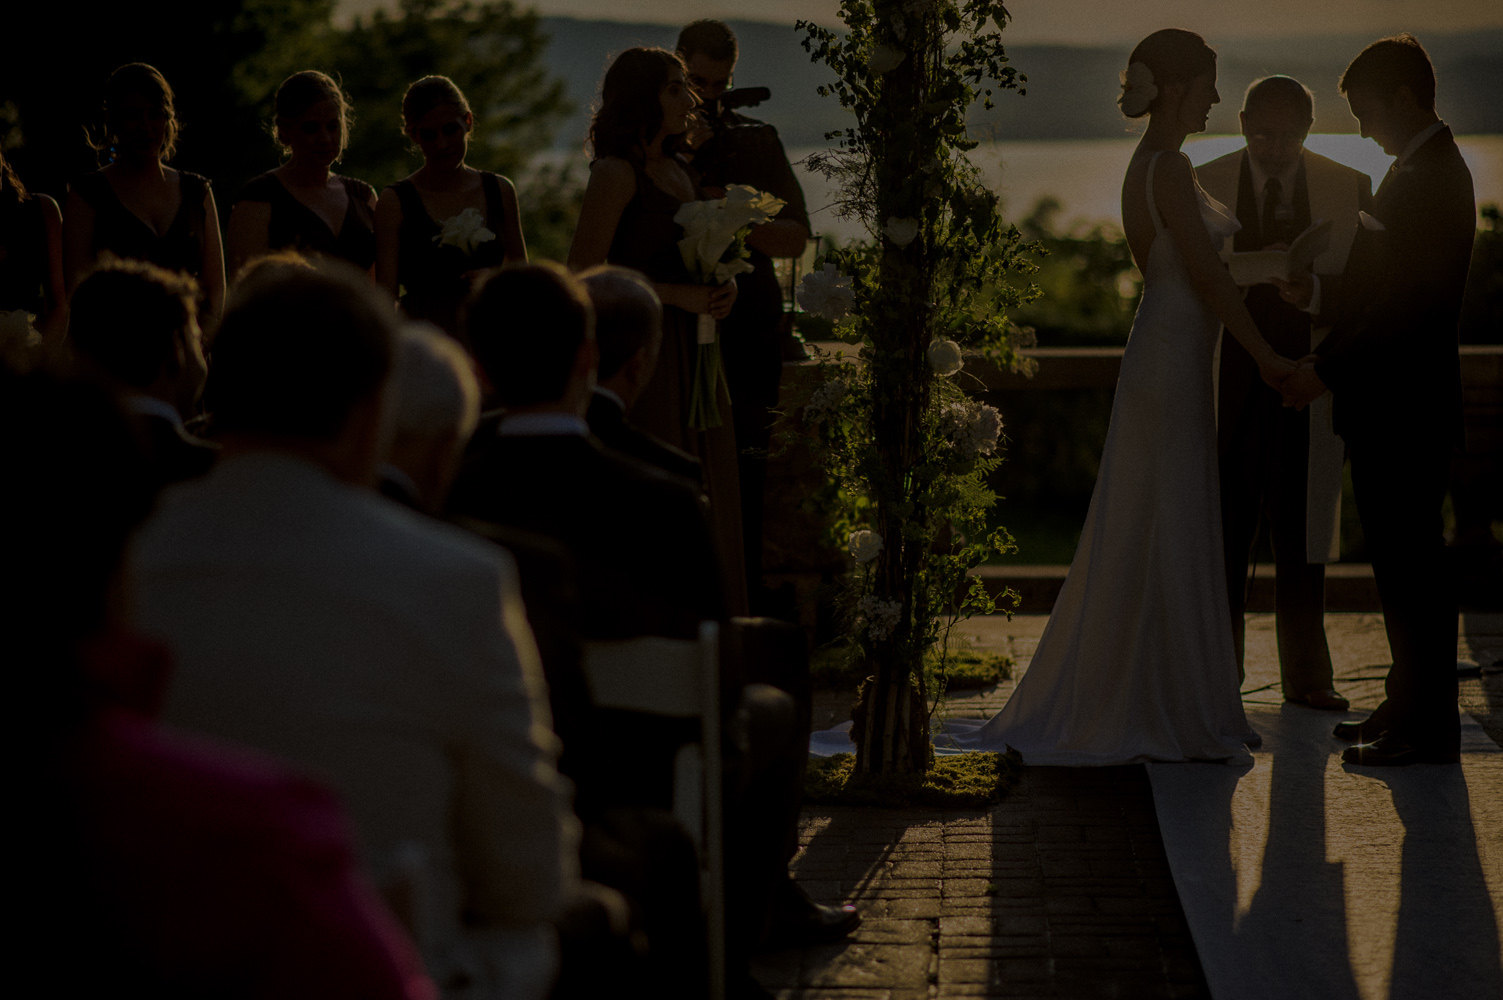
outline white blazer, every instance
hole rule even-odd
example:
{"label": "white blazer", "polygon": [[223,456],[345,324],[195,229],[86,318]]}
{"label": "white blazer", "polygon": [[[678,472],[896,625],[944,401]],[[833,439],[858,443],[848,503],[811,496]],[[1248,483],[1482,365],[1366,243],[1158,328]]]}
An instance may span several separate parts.
{"label": "white blazer", "polygon": [[207,477],[170,488],[134,544],[131,578],[138,628],[169,643],[177,659],[164,717],[172,724],[259,748],[311,771],[340,791],[355,822],[364,858],[378,881],[401,881],[409,920],[435,982],[472,984],[447,996],[539,996],[551,978],[557,947],[546,926],[577,879],[577,829],[567,782],[559,776],[541,667],[521,605],[514,564],[504,551],[335,478],[315,464],[284,453],[261,452],[223,459]]}
{"label": "white blazer", "polygon": [[[1307,562],[1330,563],[1339,560],[1341,495],[1344,444],[1332,429],[1330,393],[1310,405],[1310,444],[1307,463],[1306,526]],[[1311,220],[1334,219],[1330,245],[1314,262],[1314,272],[1321,275],[1341,275],[1357,229],[1361,190],[1370,190],[1370,180],[1365,174],[1305,149],[1303,153]],[[1244,149],[1239,149],[1196,168],[1196,179],[1206,193],[1236,212]],[[1312,330],[1311,347],[1320,342],[1328,331],[1323,328]],[[1223,252],[1230,252],[1233,240],[1228,237]],[[1212,376],[1219,376],[1219,353]]]}

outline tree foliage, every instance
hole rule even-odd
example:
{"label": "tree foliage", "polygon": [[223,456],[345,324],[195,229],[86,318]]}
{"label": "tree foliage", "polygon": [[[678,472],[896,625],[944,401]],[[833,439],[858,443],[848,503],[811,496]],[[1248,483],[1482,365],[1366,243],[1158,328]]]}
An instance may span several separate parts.
{"label": "tree foliage", "polygon": [[959,347],[1015,368],[1026,364],[1016,350],[1025,335],[1007,314],[1035,293],[1013,279],[1033,268],[1021,233],[1001,221],[996,196],[984,188],[965,154],[977,144],[966,132],[967,111],[977,102],[989,108],[996,94],[1027,82],[1007,61],[1001,34],[1010,14],[999,0],[843,0],[844,35],[804,21],[805,49],[835,72],[836,82],[823,90],[853,114],[853,125],[830,134],[839,147],[814,158],[813,166],[841,184],[840,213],[861,220],[872,240],[834,251],[824,259],[850,278],[856,299],[855,317],[836,331],[860,349],[860,365],[827,363],[826,384],[800,415],[830,473],[840,529],[873,530],[883,543],[875,558],[852,575],[846,608],[851,639],[871,672],[853,720],[858,772],[892,774],[924,771],[932,759],[927,720],[932,709],[922,667],[925,651],[942,640],[942,623],[996,607],[976,580],[966,587],[967,571],[1011,544],[1005,531],[986,529],[995,496],[984,482],[996,464],[997,412],[968,400],[954,371],[936,372],[930,347],[956,354]]}
{"label": "tree foliage", "polygon": [[[8,57],[0,62],[0,108],[13,104],[16,127],[7,129],[6,148],[32,187],[61,196],[69,180],[99,164],[85,141],[85,125],[98,123],[104,82],[117,65],[143,60],[159,67],[177,92],[177,108],[184,125],[176,165],[205,174],[214,182],[222,212],[245,180],[279,163],[270,128],[275,90],[286,76],[301,69],[321,69],[341,79],[354,104],[355,124],[339,170],[382,187],[411,172],[421,161],[401,132],[400,101],[408,83],[432,72],[450,76],[465,92],[477,117],[469,162],[484,169],[515,173],[551,142],[554,127],[570,112],[562,81],[548,74],[542,59],[548,40],[534,11],[518,9],[511,1],[403,0],[395,13],[380,12],[344,28],[334,23],[335,0],[166,0],[148,5],[27,5],[17,14]],[[569,210],[544,182],[537,200],[547,206],[542,219],[566,218]]]}
{"label": "tree foliage", "polygon": [[571,110],[562,81],[549,75],[541,60],[548,41],[535,10],[518,10],[510,0],[474,4],[449,0],[402,0],[395,16],[380,10],[338,35],[328,57],[358,110],[345,162],[371,179],[382,178],[387,183],[408,173],[422,162],[401,132],[401,97],[410,83],[431,73],[448,76],[465,92],[476,121],[467,162],[481,169],[510,174],[521,170],[533,153],[549,147],[555,125]]}

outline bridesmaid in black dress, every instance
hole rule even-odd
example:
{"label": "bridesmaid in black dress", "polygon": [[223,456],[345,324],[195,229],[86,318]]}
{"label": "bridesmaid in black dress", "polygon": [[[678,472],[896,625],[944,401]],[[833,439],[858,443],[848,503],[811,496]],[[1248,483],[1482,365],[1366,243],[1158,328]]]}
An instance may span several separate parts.
{"label": "bridesmaid in black dress", "polygon": [[601,106],[592,120],[590,138],[594,159],[569,257],[570,267],[580,270],[605,262],[638,269],[651,280],[664,306],[664,337],[656,371],[630,414],[633,423],[700,458],[728,583],[728,598],[733,614],[746,614],[747,588],[742,537],[738,460],[729,399],[722,379],[720,386],[721,427],[700,431],[689,427],[689,410],[697,353],[697,313],[724,319],[738,294],[734,281],[720,287],[693,283],[676,246],[684,234],[673,218],[684,202],[702,198],[694,173],[676,151],[690,127],[690,115],[697,103],[679,55],[661,48],[633,48],[618,56],[603,80]]}
{"label": "bridesmaid in black dress", "polygon": [[118,68],[107,81],[104,106],[106,126],[104,140],[96,146],[110,160],[102,169],[79,178],[71,185],[64,207],[65,274],[69,293],[93,267],[100,254],[144,260],[170,270],[185,272],[197,279],[206,303],[200,314],[206,329],[217,323],[225,291],[223,253],[217,213],[208,178],[165,165],[175,151],[180,125],[175,115],[173,90],[155,67],[136,62]]}
{"label": "bridesmaid in black dress", "polygon": [[0,150],[0,313],[23,311],[35,316],[32,326],[50,342],[57,342],[66,327],[66,298],[62,259],[62,217],[56,202],[45,194],[28,192]]}
{"label": "bridesmaid in black dress", "polygon": [[464,95],[448,77],[428,76],[413,83],[404,95],[402,107],[404,130],[425,157],[423,167],[382,191],[376,211],[376,280],[396,297],[407,316],[428,321],[455,335],[459,333],[458,313],[477,273],[508,263],[526,263],[527,257],[514,185],[506,177],[467,166],[464,162],[475,119]]}
{"label": "bridesmaid in black dress", "polygon": [[374,220],[376,193],[367,182],[331,173],[347,143],[350,105],[336,81],[320,71],[308,70],[294,74],[282,83],[275,96],[275,136],[288,161],[248,182],[236,198],[229,221],[228,234],[229,273],[236,276],[248,261],[274,250],[287,249],[346,260],[361,270],[372,271],[376,254]]}

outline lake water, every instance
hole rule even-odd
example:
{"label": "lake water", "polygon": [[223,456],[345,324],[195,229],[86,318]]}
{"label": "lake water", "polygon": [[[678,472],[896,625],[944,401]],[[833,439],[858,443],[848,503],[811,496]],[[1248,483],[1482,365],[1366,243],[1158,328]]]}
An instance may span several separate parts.
{"label": "lake water", "polygon": [[[1120,184],[1138,137],[1093,140],[1004,142],[983,144],[971,154],[986,184],[1004,199],[1004,218],[1013,219],[1025,216],[1040,198],[1050,194],[1062,201],[1059,224],[1084,227],[1103,222],[1120,227]],[[1503,203],[1503,135],[1461,136],[1457,142],[1472,173],[1478,204]],[[1354,134],[1314,134],[1307,139],[1306,148],[1370,174],[1376,186],[1393,161],[1374,143]],[[803,184],[814,230],[844,240],[865,235],[858,223],[834,218],[832,190],[823,177],[811,174],[798,163],[812,150],[789,150]],[[1205,136],[1187,141],[1184,148],[1193,163],[1199,165],[1243,146],[1242,136]]]}

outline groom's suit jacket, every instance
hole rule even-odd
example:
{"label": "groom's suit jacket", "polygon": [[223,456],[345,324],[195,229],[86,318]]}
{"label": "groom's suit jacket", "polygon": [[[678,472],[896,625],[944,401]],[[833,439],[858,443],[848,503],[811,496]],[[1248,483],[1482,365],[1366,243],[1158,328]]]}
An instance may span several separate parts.
{"label": "groom's suit jacket", "polygon": [[[1264,245],[1293,238],[1315,221],[1328,219],[1334,222],[1330,245],[1314,262],[1314,271],[1321,276],[1323,294],[1332,294],[1347,263],[1360,212],[1371,208],[1371,180],[1366,174],[1304,149],[1290,198],[1293,215],[1286,233],[1262,234],[1255,184],[1244,148],[1197,167],[1197,180],[1209,195],[1233,209],[1243,228],[1226,242],[1224,253],[1262,250]],[[1322,399],[1310,408],[1310,439],[1305,473],[1306,559],[1313,563],[1334,562],[1339,556],[1343,446],[1332,430],[1329,399]],[[1248,290],[1246,304],[1261,332],[1279,354],[1295,359],[1306,356],[1325,333],[1313,328],[1310,316],[1283,302],[1273,285],[1258,285]],[[1217,385],[1218,427],[1224,452],[1236,415],[1261,383],[1255,365],[1241,346],[1223,333]]]}
{"label": "groom's suit jacket", "polygon": [[1459,447],[1463,442],[1458,326],[1474,237],[1476,219],[1472,179],[1449,128],[1442,128],[1401,164],[1396,163],[1378,189],[1370,215],[1357,228],[1341,286],[1322,305],[1321,319],[1332,318],[1330,334],[1316,347],[1318,376],[1332,390],[1335,430],[1350,442],[1356,437],[1403,437]]}

